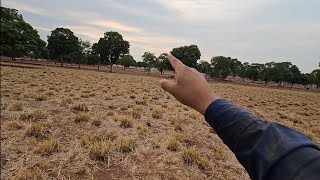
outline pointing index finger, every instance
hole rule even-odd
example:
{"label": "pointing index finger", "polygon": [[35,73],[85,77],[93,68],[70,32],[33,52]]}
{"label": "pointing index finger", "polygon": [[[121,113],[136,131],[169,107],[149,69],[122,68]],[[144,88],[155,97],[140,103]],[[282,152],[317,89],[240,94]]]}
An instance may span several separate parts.
{"label": "pointing index finger", "polygon": [[167,57],[170,63],[175,70],[176,70],[180,67],[184,65],[180,60],[176,58],[170,53],[169,53]]}

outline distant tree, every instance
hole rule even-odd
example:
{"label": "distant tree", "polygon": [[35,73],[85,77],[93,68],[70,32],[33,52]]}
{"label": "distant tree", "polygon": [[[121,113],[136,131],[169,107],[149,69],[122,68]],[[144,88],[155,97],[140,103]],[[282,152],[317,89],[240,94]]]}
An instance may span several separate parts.
{"label": "distant tree", "polygon": [[239,71],[239,77],[243,78],[242,79],[243,82],[246,77],[246,74],[248,70],[249,63],[248,62],[244,62],[246,63],[240,64]]}
{"label": "distant tree", "polygon": [[1,55],[8,56],[15,60],[16,57],[29,56],[33,57],[37,59],[41,57],[46,57],[46,51],[47,53],[46,45],[45,41],[41,40],[39,35],[37,31],[29,24],[25,22],[21,14],[18,13],[18,10],[14,9],[6,8],[1,6],[1,18],[0,20],[1,26],[0,30],[1,34],[0,38],[0,42]]}
{"label": "distant tree", "polygon": [[91,47],[92,47],[89,41],[80,39],[79,38],[79,42],[80,52],[85,55],[90,54],[92,50]]}
{"label": "distant tree", "polygon": [[210,75],[210,74],[212,70],[211,71],[211,67],[210,63],[204,60],[200,60],[197,66],[197,69],[202,73],[207,74],[205,75]]}
{"label": "distant tree", "polygon": [[237,59],[235,58],[236,59],[231,59],[230,62],[230,70],[233,77],[238,76],[239,76],[241,68],[242,63]]}
{"label": "distant tree", "polygon": [[312,75],[308,73],[302,73],[300,77],[300,81],[303,86],[306,86],[313,83],[312,80]]}
{"label": "distant tree", "polygon": [[195,68],[197,67],[197,62],[200,58],[201,57],[201,53],[197,45],[191,45],[189,46],[185,46],[174,48],[171,52],[172,55],[179,59],[186,65],[190,67]]}
{"label": "distant tree", "polygon": [[113,64],[116,64],[120,56],[129,53],[129,46],[130,48],[129,42],[124,40],[122,36],[122,35],[117,32],[110,31],[105,33],[104,32],[104,37],[99,39],[98,46],[98,51],[100,55],[102,62],[106,63],[110,63],[111,66],[110,71],[111,73],[112,71]]}
{"label": "distant tree", "polygon": [[290,68],[291,73],[290,74],[289,83],[291,83],[291,87],[295,84],[300,82],[301,73],[299,69],[296,65],[292,65]]}
{"label": "distant tree", "polygon": [[99,55],[99,48],[98,50],[99,46],[98,48],[98,43],[93,43],[91,49],[91,54],[94,54]]}
{"label": "distant tree", "polygon": [[212,71],[211,75],[212,77],[224,79],[231,74],[231,59],[230,57],[218,56],[216,57],[214,57],[211,59]]}
{"label": "distant tree", "polygon": [[158,58],[156,58],[156,61],[155,66],[161,74],[163,74],[165,70],[169,69],[169,66],[167,56],[169,54],[165,53],[161,53],[163,54],[160,54]]}
{"label": "distant tree", "polygon": [[317,70],[312,71],[311,75],[312,81],[312,83],[316,85],[318,89],[319,87],[320,89],[320,69],[315,69]]}
{"label": "distant tree", "polygon": [[91,65],[99,65],[100,57],[96,54],[91,54],[93,53],[89,54],[86,58],[86,64]]}
{"label": "distant tree", "polygon": [[251,79],[253,81],[257,81],[262,79],[262,73],[261,73],[263,69],[264,64],[255,63],[251,63],[253,64],[248,65],[245,76],[247,77],[245,78]]}
{"label": "distant tree", "polygon": [[47,43],[44,41],[40,39],[38,39],[38,45],[36,49],[37,50],[34,50],[31,54],[31,56],[37,60],[37,59],[42,58],[48,59],[49,57],[49,52],[46,46]]}
{"label": "distant tree", "polygon": [[135,61],[133,57],[131,55],[127,54],[124,55],[120,58],[118,63],[123,66],[124,66],[124,70],[129,67],[132,66],[136,65],[135,64]]}
{"label": "distant tree", "polygon": [[87,64],[92,65],[96,65],[97,63],[98,67],[98,71],[99,70],[100,62],[101,62],[101,58],[99,52],[99,48],[98,43],[93,43],[91,49],[91,53],[87,60]]}
{"label": "distant tree", "polygon": [[87,60],[89,55],[91,54],[91,50],[92,51],[90,42],[85,40],[79,39],[79,46],[78,46],[79,48],[77,52],[75,52],[74,58],[76,61],[76,63],[78,63],[80,69],[80,65],[84,63],[86,63]]}
{"label": "distant tree", "polygon": [[52,59],[56,59],[60,58],[61,66],[63,66],[64,57],[72,55],[78,52],[79,50],[79,43],[78,39],[70,29],[64,28],[56,28],[56,29],[52,31],[50,36],[48,36],[48,46],[49,54]]}
{"label": "distant tree", "polygon": [[275,69],[275,64],[274,62],[270,62],[265,64],[264,64],[261,71],[261,80],[265,82],[265,87],[273,78],[273,77]]}
{"label": "distant tree", "polygon": [[280,84],[283,82],[289,82],[290,78],[291,80],[292,74],[290,70],[291,65],[292,66],[291,62],[280,62],[278,63],[274,63],[274,69],[272,77],[272,81],[276,82]]}
{"label": "distant tree", "polygon": [[155,55],[153,55],[155,54],[150,52],[146,52],[142,55],[143,63],[144,61],[147,65],[148,70],[149,74],[151,69],[154,65],[155,67],[156,62],[156,58],[157,59]]}
{"label": "distant tree", "polygon": [[149,65],[145,62],[138,61],[137,63],[136,61],[136,66],[139,67],[147,68],[148,66]]}

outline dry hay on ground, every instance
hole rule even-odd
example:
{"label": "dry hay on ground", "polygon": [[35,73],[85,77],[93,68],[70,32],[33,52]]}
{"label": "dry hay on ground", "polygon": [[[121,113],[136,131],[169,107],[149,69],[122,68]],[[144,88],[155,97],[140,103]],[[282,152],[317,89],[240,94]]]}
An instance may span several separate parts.
{"label": "dry hay on ground", "polygon": [[[140,179],[249,179],[247,174],[233,155],[204,120],[203,116],[187,107],[178,103],[174,98],[159,87],[158,78],[79,70],[74,70],[55,68],[44,68],[34,69],[11,67],[1,67],[1,179],[46,179],[50,178],[59,179],[110,179],[114,178],[129,179],[135,178]],[[240,105],[259,116],[265,119],[289,126],[304,133],[316,142],[320,144],[320,97],[319,93],[273,89],[216,83],[211,85],[218,94]]]}

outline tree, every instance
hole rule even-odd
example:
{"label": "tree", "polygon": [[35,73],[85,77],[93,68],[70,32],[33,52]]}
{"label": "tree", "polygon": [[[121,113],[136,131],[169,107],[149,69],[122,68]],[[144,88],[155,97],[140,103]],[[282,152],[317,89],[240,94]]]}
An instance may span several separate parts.
{"label": "tree", "polygon": [[274,62],[271,62],[264,64],[262,68],[261,75],[261,80],[265,82],[265,87],[272,79],[274,74],[275,68],[274,70],[275,66],[275,63]]}
{"label": "tree", "polygon": [[148,64],[144,62],[138,61],[137,63],[136,61],[136,66],[139,67],[147,68],[148,66]]}
{"label": "tree", "polygon": [[124,66],[124,70],[128,67],[133,66],[135,65],[135,61],[133,57],[131,55],[127,54],[123,55],[119,60],[119,64],[123,66]]}
{"label": "tree", "polygon": [[239,77],[243,78],[242,79],[243,82],[244,80],[246,77],[246,76],[248,69],[249,64],[250,63],[246,62],[242,64],[240,64],[239,71]]}
{"label": "tree", "polygon": [[99,69],[100,63],[101,61],[101,57],[99,53],[99,47],[98,43],[93,43],[92,47],[91,48],[91,53],[87,60],[87,64],[92,65],[93,65],[97,64],[98,66],[98,71]]}
{"label": "tree", "polygon": [[240,72],[240,70],[242,63],[235,58],[236,59],[231,59],[230,62],[230,70],[233,77],[238,76],[239,76]]}
{"label": "tree", "polygon": [[312,80],[312,83],[316,85],[318,89],[319,87],[320,89],[320,69],[315,69],[317,70],[312,71],[311,75],[312,77],[311,76]]}
{"label": "tree", "polygon": [[204,60],[200,60],[197,66],[197,69],[202,73],[207,74],[205,75],[210,75],[210,74],[212,70],[211,71],[211,67],[210,63]]}
{"label": "tree", "polygon": [[291,74],[289,81],[291,83],[291,87],[295,84],[300,82],[301,73],[299,69],[296,65],[292,65],[290,68]]}
{"label": "tree", "polygon": [[79,47],[78,45],[79,49],[76,53],[75,56],[75,58],[77,63],[78,63],[80,69],[80,64],[86,62],[88,57],[91,53],[92,49],[91,51],[91,46],[90,42],[85,40],[79,39]]}
{"label": "tree", "polygon": [[301,74],[300,78],[301,84],[304,86],[308,86],[306,85],[312,84],[312,75],[308,73],[304,73],[302,74]]}
{"label": "tree", "polygon": [[231,74],[231,59],[230,57],[218,56],[217,57],[213,57],[211,60],[211,64],[213,68],[212,69],[211,75],[212,77],[224,79]]}
{"label": "tree", "polygon": [[265,65],[257,63],[252,63],[254,64],[248,65],[246,72],[245,77],[252,80],[253,81],[261,80],[262,78],[262,73],[261,73],[263,69],[263,66]]}
{"label": "tree", "polygon": [[37,60],[39,58],[43,58],[47,59],[49,58],[49,54],[48,50],[46,46],[46,42],[39,38],[38,40],[37,38],[37,44],[38,44],[36,48],[35,50],[34,48],[34,51],[30,53],[31,56]]}
{"label": "tree", "polygon": [[56,29],[52,31],[50,36],[48,36],[48,46],[49,54],[52,59],[56,59],[59,58],[61,62],[61,66],[63,66],[63,59],[67,56],[69,56],[79,51],[79,43],[78,39],[70,29],[64,28],[56,28]]}
{"label": "tree", "polygon": [[94,65],[99,64],[100,58],[97,54],[91,54],[93,53],[89,54],[86,58],[86,64],[90,65]]}
{"label": "tree", "polygon": [[155,65],[158,70],[162,75],[164,71],[168,69],[169,69],[167,56],[169,54],[165,53],[161,53],[163,54],[160,54],[158,58],[156,58],[156,62]]}
{"label": "tree", "polygon": [[146,52],[142,55],[143,63],[144,61],[147,65],[149,75],[150,74],[151,68],[155,65],[157,57],[156,59],[156,57],[153,53],[149,52]]}
{"label": "tree", "polygon": [[292,65],[292,63],[290,62],[280,62],[278,63],[274,63],[274,69],[272,77],[272,81],[276,82],[280,84],[283,82],[289,82],[291,77],[292,77],[292,72],[291,74],[290,68]]}
{"label": "tree", "polygon": [[192,45],[188,46],[184,46],[176,48],[174,48],[171,52],[172,55],[179,59],[186,65],[190,67],[195,68],[197,67],[197,62],[200,58],[201,57],[201,53],[197,45]]}
{"label": "tree", "polygon": [[29,24],[25,22],[21,14],[18,13],[18,10],[14,9],[6,8],[1,6],[1,26],[0,30],[1,34],[0,38],[0,42],[1,55],[8,56],[15,60],[16,57],[26,56],[30,56],[36,58],[36,59],[40,57],[45,56],[46,52],[46,47],[45,49],[46,43],[42,40],[41,40],[39,35],[37,31]]}
{"label": "tree", "polygon": [[129,42],[124,40],[122,36],[122,35],[117,32],[110,31],[105,33],[104,32],[104,37],[99,39],[98,44],[98,51],[100,55],[100,57],[103,63],[110,63],[111,67],[110,68],[110,72],[112,72],[113,63],[114,64],[116,64],[120,56],[129,53],[129,46],[130,48]]}

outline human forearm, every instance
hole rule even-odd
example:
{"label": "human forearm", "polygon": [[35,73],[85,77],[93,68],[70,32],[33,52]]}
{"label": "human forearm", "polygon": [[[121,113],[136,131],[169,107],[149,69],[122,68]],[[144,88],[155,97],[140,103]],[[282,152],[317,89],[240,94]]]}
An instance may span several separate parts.
{"label": "human forearm", "polygon": [[246,168],[251,178],[256,179],[264,179],[270,172],[271,168],[283,158],[287,156],[296,149],[307,147],[317,148],[313,142],[300,133],[284,126],[274,123],[267,122],[260,119],[236,105],[224,99],[219,99],[210,104],[205,114],[206,121],[210,124],[224,142],[235,154],[240,163]]}

